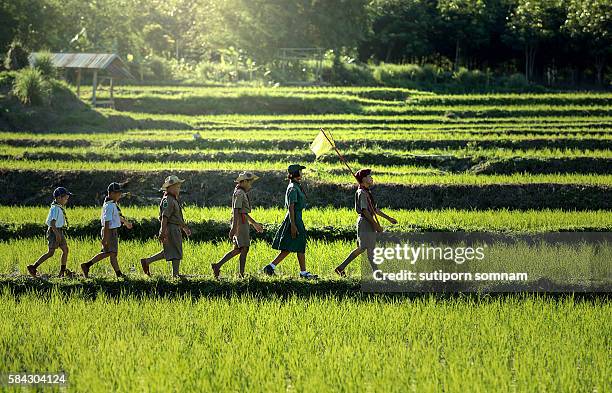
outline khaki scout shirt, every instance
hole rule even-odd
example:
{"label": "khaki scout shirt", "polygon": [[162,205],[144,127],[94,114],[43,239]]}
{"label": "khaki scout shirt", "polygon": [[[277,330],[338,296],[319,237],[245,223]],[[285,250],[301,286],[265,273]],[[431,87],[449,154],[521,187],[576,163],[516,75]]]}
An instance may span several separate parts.
{"label": "khaki scout shirt", "polygon": [[362,209],[366,209],[370,214],[374,213],[371,209],[368,202],[368,198],[367,191],[363,189],[359,188],[358,188],[355,195],[355,209],[358,214],[361,215],[362,211]]}
{"label": "khaki scout shirt", "polygon": [[241,188],[235,188],[232,199],[232,209],[238,209],[240,214],[240,219],[239,224],[248,224],[246,214],[249,214],[251,211],[251,207],[249,199],[245,191]]}
{"label": "khaki scout shirt", "polygon": [[247,214],[251,212],[251,208],[249,198],[244,190],[240,188],[236,188],[233,193],[232,204],[233,209],[240,209],[240,213]]}
{"label": "khaki scout shirt", "polygon": [[160,212],[159,216],[160,222],[165,215],[167,219],[168,224],[185,225],[183,217],[182,208],[178,200],[174,196],[170,194],[166,194],[161,200],[160,205]]}

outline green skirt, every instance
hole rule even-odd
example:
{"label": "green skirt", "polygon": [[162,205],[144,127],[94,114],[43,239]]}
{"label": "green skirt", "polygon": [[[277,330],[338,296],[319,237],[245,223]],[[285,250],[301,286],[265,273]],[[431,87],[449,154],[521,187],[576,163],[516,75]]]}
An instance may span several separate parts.
{"label": "green skirt", "polygon": [[287,213],[282,224],[276,233],[272,244],[272,248],[277,250],[301,253],[305,253],[307,234],[302,217],[301,212],[295,212],[295,221],[298,231],[296,238],[291,238],[291,226],[289,213]]}

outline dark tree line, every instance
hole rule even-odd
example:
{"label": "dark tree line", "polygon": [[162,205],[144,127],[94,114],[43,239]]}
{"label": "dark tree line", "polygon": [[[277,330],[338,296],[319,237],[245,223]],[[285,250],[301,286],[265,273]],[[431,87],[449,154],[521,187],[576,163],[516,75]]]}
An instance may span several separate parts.
{"label": "dark tree line", "polygon": [[523,72],[528,80],[552,83],[556,81],[609,83],[612,40],[612,2],[608,0],[90,0],[0,0],[0,45],[4,53],[15,39],[34,50],[47,49],[54,51],[113,51],[136,62],[155,56],[168,59],[184,59],[189,62],[218,61],[228,50],[237,51],[260,64],[272,63],[282,47],[320,47],[357,58],[364,62],[431,63],[450,68],[464,67],[502,73]]}

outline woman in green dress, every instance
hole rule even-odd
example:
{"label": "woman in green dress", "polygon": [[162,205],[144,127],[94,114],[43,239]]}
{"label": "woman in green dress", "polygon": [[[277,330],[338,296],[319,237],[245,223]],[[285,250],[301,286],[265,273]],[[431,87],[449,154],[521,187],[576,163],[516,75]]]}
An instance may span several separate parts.
{"label": "woman in green dress", "polygon": [[317,275],[312,274],[306,270],[305,256],[306,242],[307,235],[302,216],[302,211],[305,206],[305,195],[300,185],[301,175],[301,170],[305,168],[303,165],[293,164],[288,166],[288,178],[289,182],[285,196],[285,205],[287,212],[282,224],[276,233],[273,241],[272,248],[280,251],[274,260],[263,268],[264,273],[271,275],[275,275],[275,267],[292,252],[295,252],[300,266],[300,277],[306,279],[318,279]]}

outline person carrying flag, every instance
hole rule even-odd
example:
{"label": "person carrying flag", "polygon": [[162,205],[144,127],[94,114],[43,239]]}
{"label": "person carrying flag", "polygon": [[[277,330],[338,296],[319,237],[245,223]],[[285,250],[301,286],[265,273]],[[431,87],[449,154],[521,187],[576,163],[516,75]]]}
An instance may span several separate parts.
{"label": "person carrying flag", "polygon": [[357,246],[334,271],[342,277],[346,276],[345,270],[348,264],[365,251],[367,251],[367,256],[374,271],[376,266],[373,263],[374,249],[376,246],[376,233],[384,231],[376,216],[381,216],[393,224],[397,224],[397,220],[382,212],[377,206],[370,188],[373,184],[373,180],[370,169],[361,169],[354,175],[359,184],[355,194],[355,209],[358,215],[357,224]]}

